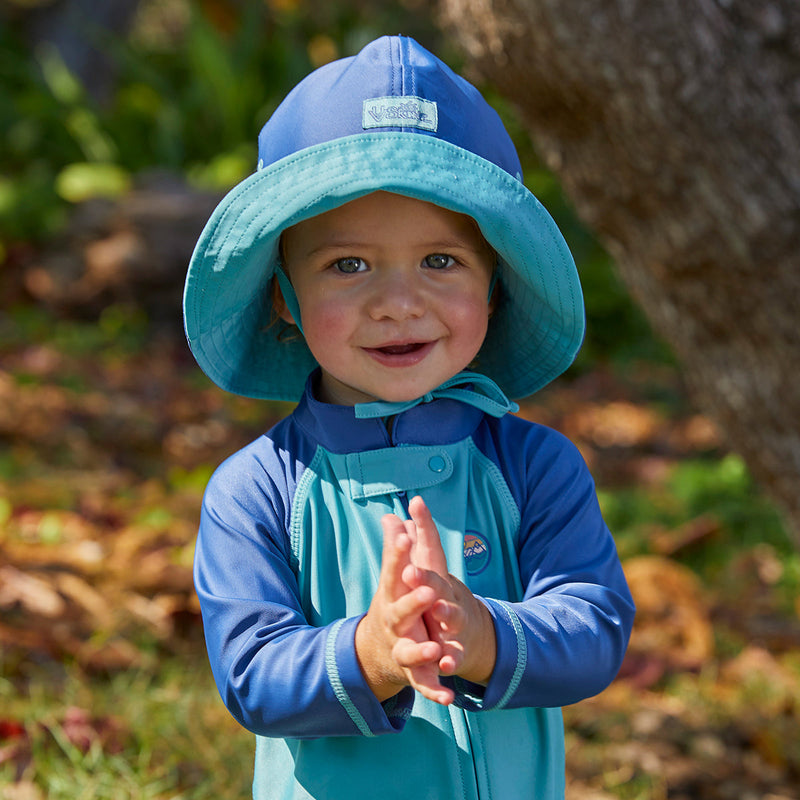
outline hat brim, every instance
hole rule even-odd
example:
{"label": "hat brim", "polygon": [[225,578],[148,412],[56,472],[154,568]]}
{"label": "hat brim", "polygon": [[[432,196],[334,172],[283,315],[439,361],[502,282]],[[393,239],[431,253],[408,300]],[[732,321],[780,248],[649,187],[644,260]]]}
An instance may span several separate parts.
{"label": "hat brim", "polygon": [[285,228],[371,192],[385,190],[427,201],[474,218],[487,241],[498,252],[501,295],[478,359],[478,370],[490,376],[511,398],[530,396],[564,371],[572,363],[585,335],[583,300],[577,271],[566,243],[548,212],[525,186],[493,163],[440,139],[411,132],[380,132],[349,136],[305,149],[272,164],[242,181],[221,201],[202,232],[191,259],[184,292],[184,324],[189,345],[203,371],[221,388],[244,396],[297,401],[316,362],[302,339],[279,341],[277,326],[270,327],[271,283],[277,264],[279,238]]}

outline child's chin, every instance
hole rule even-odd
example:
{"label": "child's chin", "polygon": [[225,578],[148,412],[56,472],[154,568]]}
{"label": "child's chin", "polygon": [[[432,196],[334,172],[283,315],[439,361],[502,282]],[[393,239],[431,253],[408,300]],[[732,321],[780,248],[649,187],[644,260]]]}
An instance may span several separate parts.
{"label": "child's chin", "polygon": [[383,402],[402,403],[414,401],[427,394],[437,388],[438,384],[435,386],[423,386],[419,389],[409,389],[408,391],[393,393],[380,397],[379,400]]}

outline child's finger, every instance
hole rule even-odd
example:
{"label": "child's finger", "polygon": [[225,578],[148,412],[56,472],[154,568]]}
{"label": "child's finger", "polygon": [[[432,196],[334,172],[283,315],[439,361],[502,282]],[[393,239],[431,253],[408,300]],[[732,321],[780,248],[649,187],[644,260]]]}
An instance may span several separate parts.
{"label": "child's finger", "polygon": [[429,510],[423,499],[419,496],[415,496],[409,503],[409,512],[415,527],[415,532],[413,554],[413,560],[416,565],[435,572],[442,576],[447,575],[448,571],[446,559],[435,523]]}
{"label": "child's finger", "polygon": [[[439,668],[436,661],[422,663],[418,666],[403,668],[409,684],[418,692],[430,700],[443,705],[447,705],[453,702],[455,696],[453,690],[441,684],[439,678]],[[396,654],[398,659],[404,659],[408,656],[398,648]]]}
{"label": "child's finger", "polygon": [[442,576],[434,571],[417,566],[413,563],[409,563],[402,567],[401,573],[402,581],[410,590],[420,586],[428,586],[444,601],[453,601],[455,598],[448,578]]}
{"label": "child's finger", "polygon": [[[437,674],[434,681],[428,680],[427,672],[423,674],[422,678],[417,678],[417,670],[412,671],[411,686],[426,698],[442,705],[448,705],[452,703],[455,697],[454,691],[444,686],[439,683]],[[436,673],[435,669],[430,672]]]}
{"label": "child's finger", "polygon": [[407,590],[402,580],[402,574],[405,567],[410,563],[411,541],[406,532],[405,522],[395,515],[385,515],[382,519],[382,525],[384,533],[381,567],[381,581],[389,599],[394,600],[403,595]]}
{"label": "child's finger", "polygon": [[457,603],[440,600],[433,605],[428,613],[436,621],[443,632],[450,635],[458,634],[463,630],[466,620],[466,613],[464,608]]}
{"label": "child's finger", "polygon": [[442,655],[442,647],[436,643],[429,641],[418,642],[408,637],[399,637],[392,650],[392,654],[396,662],[402,667],[411,669],[431,665],[431,671],[435,673],[435,667]]}
{"label": "child's finger", "polygon": [[427,586],[420,586],[395,600],[387,611],[390,627],[395,635],[399,637],[407,635],[420,620],[423,614],[438,600],[433,590]]}
{"label": "child's finger", "polygon": [[442,601],[437,601],[425,615],[426,626],[428,630],[435,630],[435,635],[431,638],[442,645],[442,656],[439,661],[439,669],[442,674],[447,675],[456,674],[464,662],[465,656],[464,645],[460,638],[465,620],[463,608],[456,604]]}
{"label": "child's finger", "polygon": [[438,661],[438,669],[441,674],[447,676],[456,675],[464,660],[463,653],[447,653]]}

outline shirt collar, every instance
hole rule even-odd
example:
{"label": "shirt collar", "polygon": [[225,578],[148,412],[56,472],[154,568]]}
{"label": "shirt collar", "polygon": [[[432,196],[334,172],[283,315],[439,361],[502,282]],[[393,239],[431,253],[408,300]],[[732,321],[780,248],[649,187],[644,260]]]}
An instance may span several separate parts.
{"label": "shirt collar", "polygon": [[458,441],[471,435],[483,419],[484,411],[453,398],[436,398],[403,411],[392,418],[390,427],[383,418],[356,419],[354,407],[324,403],[315,398],[314,390],[320,371],[316,370],[309,376],[304,393],[294,413],[295,419],[313,439],[330,452],[344,453],[407,445],[441,445]]}

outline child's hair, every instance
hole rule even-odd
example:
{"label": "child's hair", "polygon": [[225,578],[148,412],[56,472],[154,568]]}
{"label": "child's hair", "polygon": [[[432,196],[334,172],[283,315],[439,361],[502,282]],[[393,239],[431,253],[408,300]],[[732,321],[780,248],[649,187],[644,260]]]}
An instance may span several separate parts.
{"label": "child's hair", "polygon": [[279,342],[288,343],[302,339],[302,335],[296,325],[284,319],[281,315],[285,307],[282,293],[277,280],[273,275],[268,290],[270,296],[269,317],[264,329],[265,334],[275,328],[274,336]]}
{"label": "child's hair", "polygon": [[[281,315],[287,306],[276,275],[274,274],[269,282],[267,290],[269,295],[268,304],[269,311],[267,324],[264,330],[267,331],[273,328],[277,329],[275,335],[278,341],[287,343],[303,338],[297,325],[287,321]],[[278,243],[278,269],[285,269],[285,261],[284,238],[281,234]]]}

